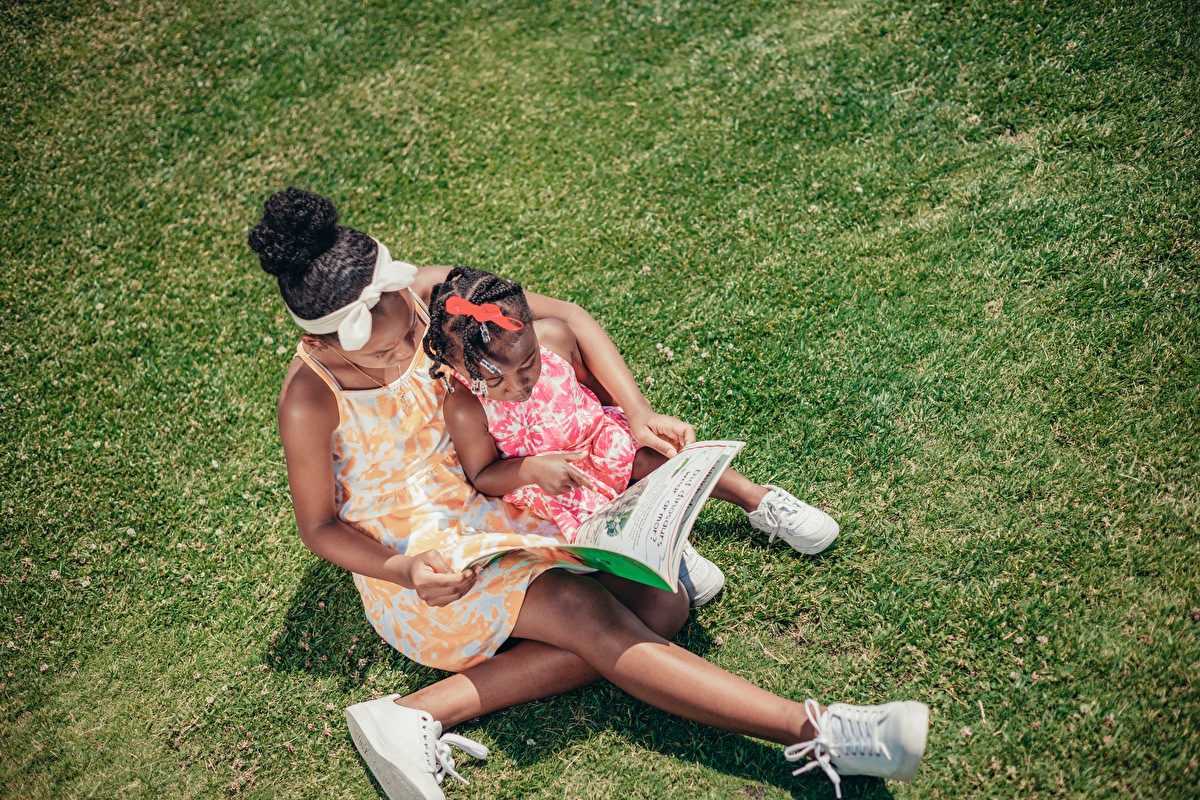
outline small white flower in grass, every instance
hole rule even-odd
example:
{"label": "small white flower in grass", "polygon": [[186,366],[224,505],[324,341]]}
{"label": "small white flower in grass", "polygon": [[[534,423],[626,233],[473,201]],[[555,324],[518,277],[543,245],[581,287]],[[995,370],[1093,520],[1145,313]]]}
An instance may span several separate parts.
{"label": "small white flower in grass", "polygon": [[654,385],[655,381],[656,380],[652,377],[648,377],[646,380],[646,386],[650,386]]}
{"label": "small white flower in grass", "polygon": [[57,580],[59,577],[59,570],[52,570],[49,574],[49,580]]}
{"label": "small white flower in grass", "polygon": [[44,672],[48,670],[49,669],[49,665],[44,663],[40,665],[39,670],[40,672]]}
{"label": "small white flower in grass", "polygon": [[284,345],[280,345],[275,351],[277,355],[282,355],[286,353],[288,348]]}
{"label": "small white flower in grass", "polygon": [[148,323],[144,321],[142,321],[137,324],[137,328],[145,330],[144,329],[148,328]]}
{"label": "small white flower in grass", "polygon": [[701,358],[705,359],[709,359],[711,357],[709,352],[708,351],[705,351],[701,352]]}
{"label": "small white flower in grass", "polygon": [[193,675],[194,680],[199,680],[201,677],[201,673],[197,672],[196,671]]}
{"label": "small white flower in grass", "polygon": [[103,303],[98,303],[94,306],[97,311],[101,311],[105,308],[105,304]]}
{"label": "small white flower in grass", "polygon": [[820,210],[819,206],[811,203],[808,207],[808,213],[818,213]]}
{"label": "small white flower in grass", "polygon": [[125,529],[125,534],[128,536],[135,536],[136,532],[134,528],[130,527]]}
{"label": "small white flower in grass", "polygon": [[1023,636],[1017,636],[1014,640],[1016,644],[1021,645],[1019,644],[1024,644],[1025,640]]}
{"label": "small white flower in grass", "polygon": [[533,739],[527,739],[526,741],[526,745],[529,746],[535,746],[537,742]]}
{"label": "small white flower in grass", "polygon": [[211,464],[212,468],[216,469],[219,468],[219,463],[216,459],[212,459]]}
{"label": "small white flower in grass", "polygon": [[855,183],[853,188],[855,193],[860,195],[864,193],[863,187],[859,183]]}
{"label": "small white flower in grass", "polygon": [[821,186],[820,182],[814,181],[811,186],[814,189],[819,189]]}
{"label": "small white flower in grass", "polygon": [[640,275],[647,275],[651,274],[651,267],[647,265],[641,268],[639,272]]}
{"label": "small white flower in grass", "polygon": [[86,578],[81,580],[80,584],[82,588],[88,588],[91,584],[90,579]]}
{"label": "small white flower in grass", "polygon": [[973,736],[973,730],[969,727],[965,726],[958,731],[963,738],[969,738]]}
{"label": "small white flower in grass", "polygon": [[98,440],[93,442],[93,446],[95,449],[99,449],[102,445],[102,443]]}
{"label": "small white flower in grass", "polygon": [[1048,636],[1040,635],[1036,637],[1036,642],[1040,645],[1044,645],[1048,644]]}
{"label": "small white flower in grass", "polygon": [[274,344],[275,341],[273,337],[269,335],[263,337],[263,343],[268,345]]}

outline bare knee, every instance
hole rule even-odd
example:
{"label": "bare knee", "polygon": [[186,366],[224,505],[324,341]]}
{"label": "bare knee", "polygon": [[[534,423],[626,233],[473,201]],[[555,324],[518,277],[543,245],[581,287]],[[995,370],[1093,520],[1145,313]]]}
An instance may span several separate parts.
{"label": "bare knee", "polygon": [[598,628],[619,626],[621,622],[621,605],[606,588],[591,579],[560,570],[550,570],[538,577],[530,588],[530,593],[538,592],[538,605],[551,610],[553,617],[568,630],[581,631],[594,631]]}
{"label": "bare knee", "polygon": [[667,640],[675,639],[686,623],[690,612],[690,605],[685,592],[681,591],[671,594],[662,592],[659,601],[637,610],[639,616],[650,629]]}

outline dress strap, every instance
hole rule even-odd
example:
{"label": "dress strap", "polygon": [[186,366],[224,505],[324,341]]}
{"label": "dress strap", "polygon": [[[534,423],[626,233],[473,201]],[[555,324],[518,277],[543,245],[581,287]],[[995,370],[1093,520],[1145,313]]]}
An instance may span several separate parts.
{"label": "dress strap", "polygon": [[327,385],[336,396],[340,397],[342,392],[341,388],[332,374],[327,368],[308,353],[302,342],[297,343],[296,355],[318,375]]}
{"label": "dress strap", "polygon": [[418,295],[409,288],[408,290],[413,301],[414,301],[417,313],[422,322],[428,326],[429,322],[429,315],[427,307]]}

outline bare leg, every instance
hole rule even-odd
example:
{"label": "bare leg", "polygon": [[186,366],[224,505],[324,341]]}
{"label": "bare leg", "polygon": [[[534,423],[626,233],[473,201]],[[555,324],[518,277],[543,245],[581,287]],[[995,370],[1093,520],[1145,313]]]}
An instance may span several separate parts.
{"label": "bare leg", "polygon": [[[489,660],[461,673],[451,676],[399,699],[398,704],[427,711],[447,729],[470,719],[508,707],[569,692],[599,680],[601,676],[576,654],[544,642],[523,640]],[[597,575],[592,582],[602,584],[635,618],[639,618],[651,631],[665,638],[673,638],[686,622],[688,611],[686,596],[681,592],[671,594],[609,575]]]}
{"label": "bare leg", "polygon": [[715,727],[784,744],[806,741],[816,735],[801,704],[772,694],[712,664],[656,634],[598,582],[553,569],[538,577],[529,588],[513,635],[543,642],[575,653],[602,676],[635,697],[668,712]]}
{"label": "bare leg", "polygon": [[[737,505],[748,513],[755,511],[769,490],[764,486],[754,483],[731,468],[727,468],[722,474],[712,492],[712,497]],[[642,478],[667,461],[665,456],[649,448],[642,447],[636,453],[632,475],[636,479]]]}

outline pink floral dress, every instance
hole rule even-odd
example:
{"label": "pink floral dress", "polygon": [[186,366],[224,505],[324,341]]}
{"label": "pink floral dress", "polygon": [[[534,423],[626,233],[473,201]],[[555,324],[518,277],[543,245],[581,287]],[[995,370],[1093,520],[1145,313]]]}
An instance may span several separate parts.
{"label": "pink floral dress", "polygon": [[504,496],[504,500],[530,510],[538,516],[555,522],[568,541],[573,541],[581,522],[628,487],[637,447],[626,416],[619,408],[602,406],[594,393],[579,382],[571,365],[544,345],[540,350],[542,365],[541,375],[529,398],[523,402],[505,402],[479,398],[487,416],[488,428],[503,459],[566,452],[585,452],[586,456],[572,464],[595,482],[596,490],[580,487],[561,495],[551,496],[536,485],[523,486]]}

